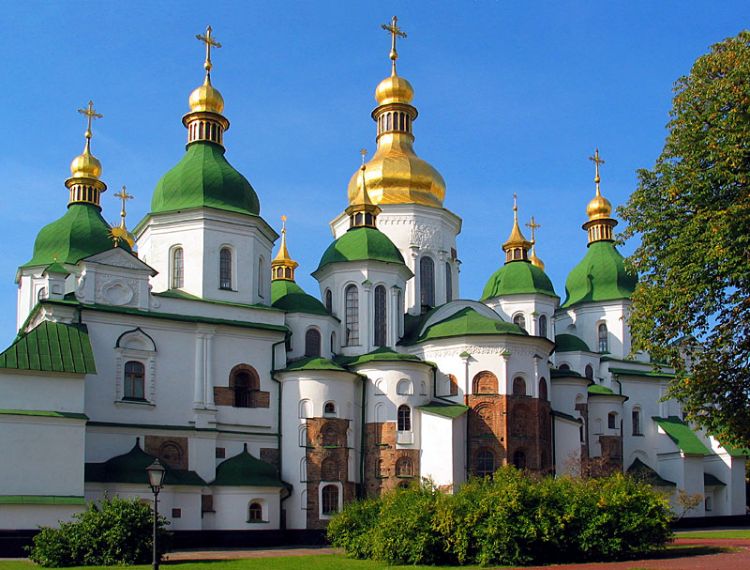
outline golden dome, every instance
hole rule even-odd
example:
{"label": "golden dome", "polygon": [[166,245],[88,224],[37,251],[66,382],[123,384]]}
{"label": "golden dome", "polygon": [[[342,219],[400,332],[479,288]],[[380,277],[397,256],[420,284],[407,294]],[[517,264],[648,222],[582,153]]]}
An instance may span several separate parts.
{"label": "golden dome", "polygon": [[409,81],[404,78],[394,74],[379,83],[375,91],[375,98],[379,106],[394,103],[399,103],[410,104],[414,95],[414,91]]}
{"label": "golden dome", "polygon": [[210,112],[218,114],[222,113],[224,106],[224,101],[220,92],[211,85],[210,80],[207,76],[203,84],[194,90],[189,97],[189,105],[191,112]]}
{"label": "golden dome", "polygon": [[[411,144],[410,135],[387,133],[380,136],[377,150],[366,166],[364,178],[369,197],[373,204],[418,204],[442,208],[446,187],[444,179],[436,169],[415,154]],[[361,193],[362,174],[359,168],[351,177],[348,187],[348,200],[353,204]]]}
{"label": "golden dome", "polygon": [[101,176],[102,168],[100,161],[96,157],[91,154],[88,139],[87,140],[86,146],[82,154],[75,157],[71,163],[70,168],[72,178],[90,178],[97,179]]}
{"label": "golden dome", "polygon": [[586,210],[589,220],[593,220],[606,219],[611,217],[612,208],[611,203],[598,192],[596,195],[588,204]]}

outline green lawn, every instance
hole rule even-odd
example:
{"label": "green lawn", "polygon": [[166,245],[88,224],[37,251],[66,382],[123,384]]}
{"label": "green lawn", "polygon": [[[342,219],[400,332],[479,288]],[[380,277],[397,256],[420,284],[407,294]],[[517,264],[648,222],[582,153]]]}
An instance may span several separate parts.
{"label": "green lawn", "polygon": [[727,530],[718,530],[714,531],[710,530],[682,531],[677,532],[676,536],[680,538],[714,539],[750,539],[750,529],[729,529]]}

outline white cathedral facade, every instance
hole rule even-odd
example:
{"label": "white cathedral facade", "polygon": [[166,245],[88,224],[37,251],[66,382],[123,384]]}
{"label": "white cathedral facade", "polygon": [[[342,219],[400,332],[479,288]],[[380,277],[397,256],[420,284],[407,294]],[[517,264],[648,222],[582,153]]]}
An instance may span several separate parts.
{"label": "white cathedral facade", "polygon": [[18,269],[17,337],[0,359],[0,529],[32,529],[64,520],[106,494],[152,498],[144,469],[158,457],[168,470],[159,505],[174,530],[237,530],[320,529],[347,502],[428,477],[448,493],[471,477],[488,475],[504,464],[556,475],[595,469],[635,472],[674,497],[679,488],[704,499],[687,517],[745,514],[745,455],[684,422],[678,402],[662,399],[672,374],[640,354],[632,356],[627,316],[636,279],[627,271],[613,241],[612,205],[600,194],[597,162],[596,193],[586,209],[588,246],[570,272],[561,300],[516,219],[504,249],[506,261],[487,281],[481,300],[461,300],[457,244],[462,218],[443,207],[446,185],[436,170],[414,153],[412,86],[396,72],[395,48],[391,74],[376,87],[377,152],[349,180],[347,208],[330,223],[334,238],[313,274],[321,291],[308,295],[296,283],[284,228],[281,236],[261,217],[258,197],[249,182],[225,159],[223,99],[211,82],[209,56],[205,81],[189,97],[186,156],[157,183],[149,213],[132,231],[107,225],[100,212],[101,165],[91,152],[91,105],[84,152],[72,162],[67,212],[39,232],[31,259]]}

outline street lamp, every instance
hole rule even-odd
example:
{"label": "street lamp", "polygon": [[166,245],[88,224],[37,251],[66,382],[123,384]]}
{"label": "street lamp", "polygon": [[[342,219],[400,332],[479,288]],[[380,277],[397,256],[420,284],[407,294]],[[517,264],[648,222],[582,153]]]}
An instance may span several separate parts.
{"label": "street lamp", "polygon": [[162,487],[166,471],[163,465],[156,459],[147,469],[148,481],[154,495],[153,522],[152,553],[152,560],[153,570],[159,570],[159,558],[157,542],[158,508],[158,495]]}

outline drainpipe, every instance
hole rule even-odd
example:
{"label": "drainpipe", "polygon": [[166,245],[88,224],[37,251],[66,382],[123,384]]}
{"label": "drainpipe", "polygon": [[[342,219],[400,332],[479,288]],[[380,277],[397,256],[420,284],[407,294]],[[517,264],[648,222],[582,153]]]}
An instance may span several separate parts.
{"label": "drainpipe", "polygon": [[366,393],[367,383],[365,378],[358,374],[358,376],[362,383],[361,428],[360,433],[360,473],[359,498],[364,498],[366,494],[365,483],[365,437],[366,433],[365,429],[366,409]]}

